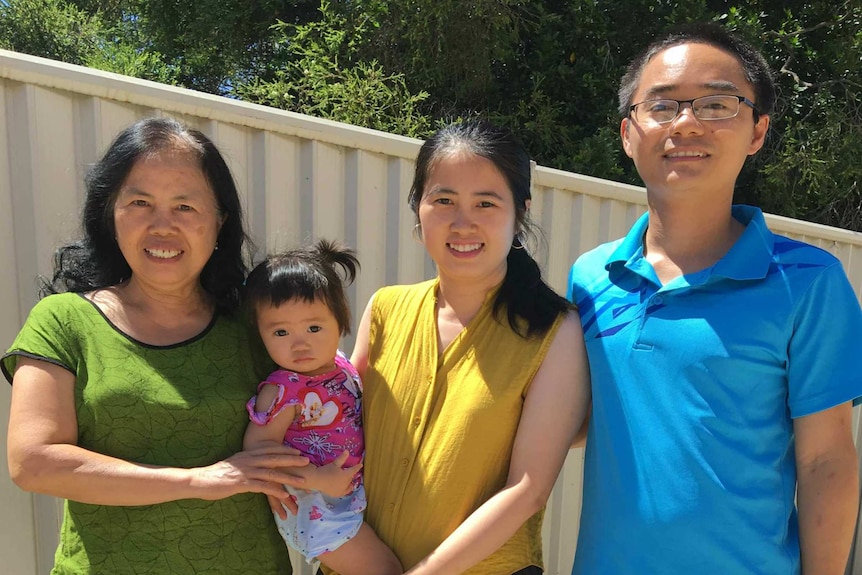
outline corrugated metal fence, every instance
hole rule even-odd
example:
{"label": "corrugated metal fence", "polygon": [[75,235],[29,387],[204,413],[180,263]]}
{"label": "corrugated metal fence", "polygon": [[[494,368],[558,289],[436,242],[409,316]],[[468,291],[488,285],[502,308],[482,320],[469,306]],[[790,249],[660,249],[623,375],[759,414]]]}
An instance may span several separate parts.
{"label": "corrugated metal fence", "polygon": [[[139,118],[165,114],[194,125],[212,138],[225,155],[243,195],[250,230],[261,254],[316,237],[340,238],[356,248],[362,264],[362,274],[349,293],[354,312],[360,312],[375,289],[387,284],[416,282],[433,276],[433,267],[421,246],[412,240],[413,216],[405,204],[419,141],[0,50],[0,265],[6,272],[0,276],[0,346],[8,346],[36,299],[36,276],[49,273],[52,253],[59,243],[76,235],[83,192],[83,174],[120,130]],[[563,292],[568,268],[581,252],[621,235],[646,208],[643,189],[536,166],[531,214],[545,232],[546,245],[537,253],[552,286]],[[60,512],[57,499],[23,493],[9,481],[5,455],[0,463],[0,553],[6,574],[27,575],[47,573],[51,566]],[[544,532],[548,574],[568,573],[573,559],[581,500],[582,450],[572,450],[549,503]],[[862,235],[778,217],[768,218],[772,229],[826,248],[841,259],[858,295],[862,294]],[[4,448],[10,392],[8,386],[0,385],[0,426]],[[860,437],[857,409],[854,428]]]}

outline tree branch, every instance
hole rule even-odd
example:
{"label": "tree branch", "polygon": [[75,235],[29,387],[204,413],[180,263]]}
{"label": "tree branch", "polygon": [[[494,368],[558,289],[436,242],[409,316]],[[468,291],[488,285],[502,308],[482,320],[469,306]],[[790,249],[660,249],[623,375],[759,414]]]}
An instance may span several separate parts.
{"label": "tree branch", "polygon": [[[763,35],[777,38],[781,43],[788,55],[779,71],[781,73],[790,76],[796,84],[806,89],[813,88],[817,89],[826,83],[819,84],[804,80],[795,72],[790,67],[796,60],[793,49],[790,43],[790,38],[801,36],[825,27],[833,27],[840,24],[849,17],[850,13],[848,11],[835,20],[820,22],[809,27],[790,32],[766,31]],[[848,2],[844,2],[844,7],[847,8]]]}

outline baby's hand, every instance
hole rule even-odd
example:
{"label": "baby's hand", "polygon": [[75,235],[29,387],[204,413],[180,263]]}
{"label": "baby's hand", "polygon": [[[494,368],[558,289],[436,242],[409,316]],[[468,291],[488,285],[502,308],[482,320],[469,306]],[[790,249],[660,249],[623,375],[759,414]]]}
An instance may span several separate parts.
{"label": "baby's hand", "polygon": [[330,497],[340,497],[348,494],[353,491],[353,478],[362,468],[361,462],[351,467],[342,468],[351,454],[345,449],[334,461],[329,464],[319,467],[308,466],[299,472],[306,477],[306,483],[303,488],[317,490]]}

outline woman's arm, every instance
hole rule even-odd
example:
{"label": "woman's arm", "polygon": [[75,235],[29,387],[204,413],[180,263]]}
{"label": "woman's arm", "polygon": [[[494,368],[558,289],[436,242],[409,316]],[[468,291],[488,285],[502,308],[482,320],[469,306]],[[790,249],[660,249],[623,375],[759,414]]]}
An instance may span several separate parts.
{"label": "woman's arm", "polygon": [[571,447],[574,448],[585,448],[587,439],[590,418],[591,416],[592,406],[590,402],[581,426],[576,434]]}
{"label": "woman's arm", "polygon": [[504,544],[522,524],[546,503],[576,433],[580,427],[590,400],[589,372],[580,323],[576,314],[570,313],[559,329],[528,391],[514,443],[507,482],[504,488],[489,499],[475,511],[429,555],[409,571],[409,575],[454,574],[461,573],[490,555]]}
{"label": "woman's arm", "polygon": [[215,500],[246,492],[259,492],[284,500],[289,496],[282,488],[283,483],[303,487],[304,480],[287,473],[284,468],[303,466],[309,461],[294,450],[281,446],[264,447],[239,453],[209,466],[188,469],[140,464],[93,452],[77,446],[78,429],[74,401],[75,377],[68,370],[48,362],[22,357],[18,360],[13,382],[7,448],[9,469],[14,482],[23,489],[92,504],[111,505],[145,505],[190,498]]}
{"label": "woman's arm", "polygon": [[356,339],[352,355],[350,360],[362,379],[365,377],[365,371],[367,367],[368,359],[372,307],[374,296],[373,294],[368,302],[356,331]]}

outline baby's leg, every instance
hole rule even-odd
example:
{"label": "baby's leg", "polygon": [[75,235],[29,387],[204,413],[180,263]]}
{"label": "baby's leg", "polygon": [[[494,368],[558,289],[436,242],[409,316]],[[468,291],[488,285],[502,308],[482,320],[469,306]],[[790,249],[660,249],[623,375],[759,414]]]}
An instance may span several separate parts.
{"label": "baby's leg", "polygon": [[403,569],[399,561],[391,550],[379,539],[375,533],[364,521],[356,535],[337,549],[323,554],[317,557],[321,562],[341,575],[402,575]]}

